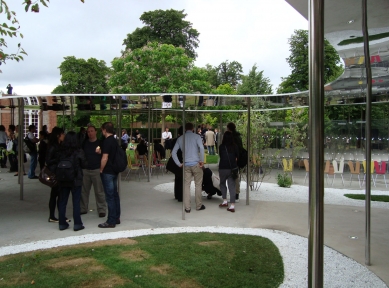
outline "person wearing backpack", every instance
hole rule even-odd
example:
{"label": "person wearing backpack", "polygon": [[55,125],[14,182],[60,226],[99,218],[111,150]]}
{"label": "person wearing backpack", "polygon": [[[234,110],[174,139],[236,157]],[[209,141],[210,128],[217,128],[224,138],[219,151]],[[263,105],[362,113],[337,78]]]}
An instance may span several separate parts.
{"label": "person wearing backpack", "polygon": [[124,153],[114,136],[114,127],[112,122],[104,122],[101,128],[102,132],[105,138],[101,149],[97,148],[96,152],[102,154],[100,169],[100,174],[104,189],[108,210],[108,216],[106,222],[102,223],[97,226],[100,228],[115,228],[117,224],[120,224],[120,216],[121,212],[120,205],[120,200],[117,188],[118,175],[122,169],[117,170],[117,165],[120,159],[116,159],[120,153]]}
{"label": "person wearing backpack", "polygon": [[77,134],[72,131],[67,133],[59,151],[58,160],[59,161],[56,170],[56,178],[59,184],[59,229],[62,230],[68,229],[69,225],[66,219],[66,207],[68,202],[69,194],[72,193],[74,227],[74,231],[78,231],[84,229],[84,227],[81,219],[80,208],[81,194],[83,179],[83,171],[88,165],[84,152],[79,146]]}

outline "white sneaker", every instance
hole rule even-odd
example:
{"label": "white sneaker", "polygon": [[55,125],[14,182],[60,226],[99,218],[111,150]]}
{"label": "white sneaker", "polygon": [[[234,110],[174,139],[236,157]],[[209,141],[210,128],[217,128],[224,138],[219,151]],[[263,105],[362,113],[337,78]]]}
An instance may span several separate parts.
{"label": "white sneaker", "polygon": [[239,203],[239,199],[237,199],[236,198],[235,203]]}
{"label": "white sneaker", "polygon": [[209,195],[204,191],[202,191],[202,197],[207,197]]}

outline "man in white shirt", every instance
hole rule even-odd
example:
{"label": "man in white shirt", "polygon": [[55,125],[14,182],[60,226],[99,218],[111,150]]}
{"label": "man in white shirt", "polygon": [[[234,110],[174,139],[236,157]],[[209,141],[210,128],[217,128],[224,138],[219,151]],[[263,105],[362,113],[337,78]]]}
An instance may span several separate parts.
{"label": "man in white shirt", "polygon": [[166,131],[162,133],[162,137],[163,143],[162,143],[165,147],[165,149],[168,149],[170,150],[174,147],[171,147],[171,144],[172,136],[171,132],[170,132],[168,127],[166,127],[165,130]]}
{"label": "man in white shirt", "polygon": [[39,141],[39,140],[34,134],[36,131],[36,126],[34,125],[30,125],[29,127],[29,131],[27,135],[28,140],[33,143],[32,147],[35,147],[32,149],[30,149],[30,154],[29,152],[30,158],[30,168],[28,174],[28,178],[31,179],[36,179],[40,178],[35,175],[35,170],[37,166],[37,161],[38,155],[36,145]]}

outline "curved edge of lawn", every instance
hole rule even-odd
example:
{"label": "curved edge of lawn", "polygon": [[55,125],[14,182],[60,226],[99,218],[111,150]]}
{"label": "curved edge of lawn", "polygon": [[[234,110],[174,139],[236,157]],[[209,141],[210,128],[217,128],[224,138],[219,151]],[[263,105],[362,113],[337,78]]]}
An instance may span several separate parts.
{"label": "curved edge of lawn", "polygon": [[[371,195],[371,201],[382,202],[389,202],[389,195]],[[365,200],[365,194],[344,194],[344,196],[350,198],[350,199],[359,200]]]}

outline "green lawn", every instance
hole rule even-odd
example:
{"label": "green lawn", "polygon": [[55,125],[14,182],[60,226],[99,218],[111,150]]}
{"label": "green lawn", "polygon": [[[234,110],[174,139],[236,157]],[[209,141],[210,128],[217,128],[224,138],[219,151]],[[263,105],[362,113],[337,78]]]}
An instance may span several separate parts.
{"label": "green lawn", "polygon": [[[385,202],[389,202],[389,196],[387,195],[371,195],[371,201]],[[352,199],[359,200],[365,200],[365,195],[363,194],[344,194],[344,196],[345,196]]]}
{"label": "green lawn", "polygon": [[282,259],[277,247],[268,239],[256,236],[242,235],[203,233],[186,233],[182,234],[158,235],[104,241],[8,256],[0,257],[0,287],[31,287],[32,283],[37,287],[131,287],[272,287],[278,287],[283,281],[284,273]]}

